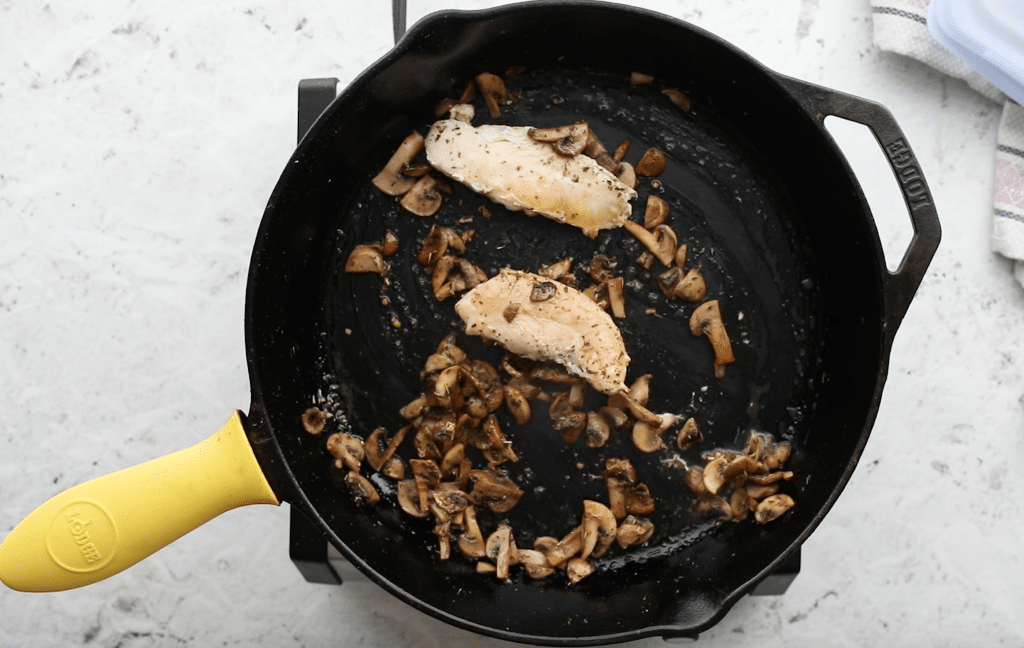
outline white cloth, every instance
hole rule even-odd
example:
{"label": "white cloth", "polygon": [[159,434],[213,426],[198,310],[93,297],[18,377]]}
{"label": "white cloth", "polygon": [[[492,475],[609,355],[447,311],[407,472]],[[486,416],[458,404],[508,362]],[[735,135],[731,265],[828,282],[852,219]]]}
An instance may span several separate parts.
{"label": "white cloth", "polygon": [[1009,99],[997,88],[955,55],[944,48],[931,36],[927,26],[927,11],[931,0],[871,0],[875,43],[882,49],[914,58],[948,75],[964,80],[973,89],[1004,106],[997,137],[997,148],[995,152],[992,245],[993,250],[1014,261],[1014,274],[1018,281],[1024,286],[1024,108]]}

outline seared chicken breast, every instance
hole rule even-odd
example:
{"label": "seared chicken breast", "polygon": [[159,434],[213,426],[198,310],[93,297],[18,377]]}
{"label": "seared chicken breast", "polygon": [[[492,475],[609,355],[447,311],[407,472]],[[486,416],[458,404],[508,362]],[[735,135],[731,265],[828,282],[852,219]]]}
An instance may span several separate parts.
{"label": "seared chicken breast", "polygon": [[466,293],[454,308],[465,323],[467,333],[481,336],[499,343],[510,352],[535,360],[552,360],[562,365],[570,372],[585,379],[596,389],[608,395],[626,390],[624,382],[629,361],[621,333],[608,313],[580,291],[539,275],[505,268],[497,275]]}
{"label": "seared chicken breast", "polygon": [[558,154],[549,143],[535,141],[529,135],[530,128],[499,125],[481,125],[475,127],[463,119],[446,119],[435,122],[427,135],[425,145],[427,159],[434,168],[510,209],[544,216],[580,228],[588,237],[595,237],[599,230],[621,227],[631,215],[630,200],[638,194],[588,156],[581,154],[570,156]]}

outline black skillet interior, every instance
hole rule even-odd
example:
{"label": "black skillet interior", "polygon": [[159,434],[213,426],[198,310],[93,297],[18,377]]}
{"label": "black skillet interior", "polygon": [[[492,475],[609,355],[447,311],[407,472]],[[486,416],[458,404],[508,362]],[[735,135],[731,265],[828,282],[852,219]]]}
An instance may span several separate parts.
{"label": "black skillet interior", "polygon": [[[768,71],[724,42],[693,27],[646,11],[605,5],[532,3],[480,12],[437,13],[415,26],[396,49],[353,83],[316,124],[287,167],[269,203],[254,252],[247,304],[247,339],[254,399],[250,416],[275,452],[257,454],[282,458],[285,466],[271,478],[282,497],[303,509],[354,564],[407,601],[451,623],[502,638],[533,643],[579,645],[697,632],[716,621],[737,598],[788,556],[824,516],[851,474],[871,426],[886,368],[881,252],[870,214],[855,180],[818,121],[806,114]],[[331,468],[321,438],[302,433],[297,418],[319,392],[339,409],[334,425],[364,436],[380,424],[393,432],[403,424],[396,411],[420,393],[422,362],[451,331],[472,355],[494,360],[499,352],[463,334],[451,300],[437,303],[414,257],[432,223],[476,232],[465,256],[492,275],[505,265],[528,270],[570,256],[585,287],[584,265],[597,253],[615,256],[626,279],[628,318],[620,323],[631,359],[629,378],[653,373],[651,408],[697,417],[707,441],[694,451],[642,454],[620,433],[602,450],[566,444],[551,431],[542,406],[524,428],[502,421],[522,460],[506,467],[527,494],[506,516],[523,547],[540,535],[562,535],[580,522],[582,498],[606,500],[600,474],[604,457],[629,456],[658,501],[655,536],[646,548],[597,559],[598,572],[571,588],[560,575],[533,582],[517,571],[509,584],[478,575],[469,559],[438,560],[431,522],[403,515],[386,480],[373,476],[386,501],[373,507],[356,504]],[[641,213],[645,195],[658,194],[671,205],[671,224],[708,280],[709,296],[720,299],[738,359],[722,379],[713,378],[711,346],[686,330],[691,306],[663,298],[651,273],[633,262],[643,249],[624,231],[606,232],[591,241],[571,227],[505,210],[460,186],[434,218],[413,217],[368,182],[411,129],[426,133],[438,100],[457,97],[467,80],[482,71],[504,74],[513,65],[524,69],[508,83],[522,98],[492,121],[479,102],[476,123],[558,125],[586,119],[609,149],[628,139],[632,163],[651,145],[667,151],[670,167],[657,181],[641,178],[634,213]],[[798,505],[778,522],[716,524],[692,513],[680,466],[697,464],[702,450],[739,445],[751,429],[793,442],[795,479],[785,487]],[[386,229],[397,234],[401,243],[386,283],[375,275],[346,275],[341,268],[354,244],[380,241]],[[684,90],[694,102],[684,113],[659,92],[663,86]],[[628,76],[637,70],[655,77],[650,85],[630,86]],[[483,515],[485,531],[500,519]]]}

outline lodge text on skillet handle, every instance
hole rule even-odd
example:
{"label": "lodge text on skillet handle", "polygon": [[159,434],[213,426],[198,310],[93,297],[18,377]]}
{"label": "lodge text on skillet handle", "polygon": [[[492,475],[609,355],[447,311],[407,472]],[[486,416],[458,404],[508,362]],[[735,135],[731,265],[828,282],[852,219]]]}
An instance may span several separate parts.
{"label": "lodge text on skillet handle", "polygon": [[831,115],[867,126],[873,133],[894,174],[904,199],[913,228],[914,234],[897,269],[883,277],[885,288],[886,331],[890,341],[903,318],[923,278],[940,242],[941,231],[936,208],[919,163],[891,112],[880,104],[858,97],[781,75],[775,75],[810,114],[823,124],[824,118]]}
{"label": "lodge text on skillet handle", "polygon": [[29,592],[62,591],[98,582],[129,567],[225,511],[248,504],[279,504],[252,452],[238,411],[214,435],[192,447],[86,482],[58,494],[30,513],[0,545],[0,580],[12,589]]}

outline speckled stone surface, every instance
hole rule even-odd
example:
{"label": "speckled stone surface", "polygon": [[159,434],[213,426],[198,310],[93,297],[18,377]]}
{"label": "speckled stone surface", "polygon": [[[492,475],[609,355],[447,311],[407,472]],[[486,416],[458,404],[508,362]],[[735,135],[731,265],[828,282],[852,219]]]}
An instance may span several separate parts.
{"label": "speckled stone surface", "polygon": [[[267,198],[294,145],[296,84],[303,77],[335,76],[347,83],[392,46],[387,3],[289,1],[28,3],[0,0],[0,531],[3,535],[44,499],[81,481],[193,444],[249,403],[243,336],[244,289],[251,245]],[[1013,476],[1024,461],[1024,293],[989,244],[992,174],[999,106],[916,62],[880,51],[873,45],[869,0],[642,0],[639,4],[694,23],[730,41],[776,71],[882,102],[893,112],[919,157],[942,218],[945,238],[895,341],[886,393],[861,464],[834,509],[804,547],[802,571],[785,596],[742,600],[698,646],[1024,646],[1024,550],[1024,481]],[[113,579],[77,591],[29,595],[0,588],[0,646],[210,646],[507,646],[425,618],[366,581],[335,587],[305,583],[288,558],[288,507],[257,506],[231,511]],[[862,128],[836,128],[871,200],[892,266],[909,240],[909,222],[876,146]],[[410,21],[445,7],[472,9],[497,4],[482,0],[410,0]],[[661,638],[632,644],[659,647]]]}

